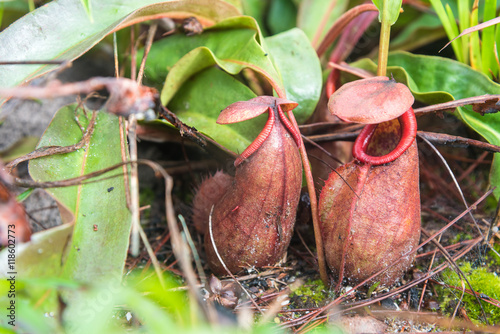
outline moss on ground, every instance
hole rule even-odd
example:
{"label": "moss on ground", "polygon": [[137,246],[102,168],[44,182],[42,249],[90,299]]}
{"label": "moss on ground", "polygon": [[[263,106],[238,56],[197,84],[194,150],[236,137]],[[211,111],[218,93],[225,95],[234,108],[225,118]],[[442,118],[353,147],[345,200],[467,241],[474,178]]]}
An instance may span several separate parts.
{"label": "moss on ground", "polygon": [[[460,267],[473,288],[480,296],[500,300],[500,277],[495,273],[488,272],[485,267],[473,269],[469,262],[464,262]],[[481,307],[474,296],[466,293],[463,298],[462,302],[469,318],[476,324],[485,323]],[[452,289],[447,287],[439,287],[439,294],[444,298],[440,306],[444,310],[453,312],[452,307],[461,296],[461,291]],[[490,324],[500,324],[500,308],[486,302],[482,301],[482,305]],[[450,269],[446,269],[440,277],[447,285],[462,287],[462,282],[458,274]]]}
{"label": "moss on ground", "polygon": [[317,280],[309,280],[297,289],[291,294],[291,300],[295,302],[297,308],[317,307],[325,305],[325,304],[334,297],[334,293],[324,286],[323,282],[319,279]]}

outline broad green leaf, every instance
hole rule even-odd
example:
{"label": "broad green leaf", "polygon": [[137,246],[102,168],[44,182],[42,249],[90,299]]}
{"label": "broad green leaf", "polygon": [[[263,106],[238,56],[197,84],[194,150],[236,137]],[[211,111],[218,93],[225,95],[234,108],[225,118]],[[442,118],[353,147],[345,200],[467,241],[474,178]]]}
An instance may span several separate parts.
{"label": "broad green leaf", "polygon": [[169,69],[161,95],[162,104],[168,104],[182,84],[192,76],[206,68],[217,65],[227,72],[234,75],[240,73],[244,68],[249,68],[262,74],[272,82],[274,88],[284,91],[280,76],[271,62],[268,52],[262,45],[262,37],[254,19],[249,17],[237,17],[227,19],[212,27],[202,34],[188,38],[181,36],[175,36],[167,39],[158,47],[165,51],[175,50],[176,55],[184,55],[178,60],[175,55],[170,57],[162,63],[157,56],[152,63],[156,69],[165,67]]}
{"label": "broad green leaf", "polygon": [[220,111],[231,103],[256,97],[250,90],[238,81],[216,71],[203,71],[216,65],[230,74],[236,74],[246,67],[265,73],[281,85],[281,78],[285,79],[284,86],[288,99],[298,102],[299,106],[294,113],[300,122],[305,121],[311,114],[319,98],[321,87],[321,71],[319,61],[303,32],[297,29],[266,39],[267,50],[258,42],[261,38],[254,19],[248,17],[228,18],[198,36],[187,37],[179,35],[167,38],[156,43],[150,51],[146,68],[146,78],[157,82],[162,76],[166,76],[165,84],[162,93],[162,103],[167,104],[172,111],[176,112],[182,121],[207,134],[226,147],[239,153],[255,138],[262,128],[263,122],[251,122],[222,127],[215,123]]}
{"label": "broad green leaf", "polygon": [[423,46],[442,38],[446,35],[442,27],[440,20],[434,15],[428,13],[424,13],[418,17],[408,22],[403,26],[403,30],[392,39],[390,45],[390,49],[394,51],[398,50],[407,51],[415,49]]}
{"label": "broad green leaf", "polygon": [[[72,239],[66,255],[62,276],[68,278],[82,282],[98,282],[109,277],[121,277],[128,248],[130,227],[130,214],[125,203],[125,190],[121,168],[91,180],[94,182],[76,186],[51,189],[47,190],[58,202],[73,214],[75,226]],[[42,182],[67,179],[91,173],[121,162],[119,126],[118,117],[99,111],[93,134],[86,146],[78,151],[32,160],[29,165],[29,171],[34,180]],[[88,126],[91,114],[84,115],[81,110],[75,111],[76,105],[70,105],[59,110],[40,140],[39,147],[53,145],[64,146],[73,145],[81,139],[82,133],[75,120],[76,116],[84,127]]]}
{"label": "broad green leaf", "polygon": [[[430,104],[440,103],[452,100],[487,94],[500,94],[500,85],[492,81],[488,77],[466,65],[450,59],[432,56],[414,55],[402,52],[396,52],[389,55],[388,62],[388,73],[392,73],[396,81],[406,83],[417,100]],[[457,108],[460,118],[493,145],[500,145],[500,114],[487,114],[483,116],[472,111],[470,106]],[[490,175],[490,183],[498,187],[494,193],[497,199],[500,197],[500,168],[500,155],[495,152],[492,169]],[[352,65],[376,72],[376,64],[365,58]]]}
{"label": "broad green leaf", "polygon": [[29,242],[19,245],[16,250],[16,262],[14,270],[8,266],[8,253],[6,248],[0,254],[1,264],[0,271],[4,276],[8,272],[16,270],[21,278],[32,278],[55,277],[61,274],[61,269],[62,255],[71,235],[73,228],[73,224],[63,224],[63,225],[33,234]]}
{"label": "broad green leaf", "polygon": [[402,0],[372,0],[375,5],[379,11],[379,20],[381,23],[383,19],[387,20],[392,26],[396,22],[399,16],[400,11],[402,3]]}
{"label": "broad green leaf", "polygon": [[318,46],[328,30],[333,24],[345,11],[348,4],[348,0],[303,0],[300,4],[297,19],[297,27],[303,30],[310,40],[311,40],[314,47]]}
{"label": "broad green leaf", "polygon": [[181,120],[187,124],[193,126],[200,131],[210,136],[219,143],[229,149],[235,152],[242,152],[255,138],[262,129],[266,121],[267,117],[263,116],[237,124],[220,125],[216,123],[217,118],[221,110],[234,102],[248,100],[257,96],[250,89],[227,73],[214,67],[212,67],[203,71],[184,84],[168,105],[170,109],[174,111]]}
{"label": "broad green leaf", "polygon": [[320,62],[315,51],[312,47],[303,31],[297,28],[285,32],[271,37],[266,38],[266,44],[281,76],[286,90],[287,99],[299,103],[299,106],[293,110],[295,116],[299,124],[305,122],[314,110],[321,94],[322,84],[322,74]]}
{"label": "broad green leaf", "polygon": [[242,0],[243,13],[254,18],[258,23],[264,35],[268,35],[269,34],[266,27],[265,23],[265,19],[267,14],[267,9],[269,5],[269,2],[260,0]]}
{"label": "broad green leaf", "polygon": [[286,31],[295,27],[296,25],[297,14],[297,10],[295,6],[291,0],[275,0],[270,2],[269,7],[267,18],[267,25],[270,30],[270,34],[273,35]]}
{"label": "broad green leaf", "polygon": [[240,15],[243,10],[243,7],[242,0],[223,0],[223,1],[228,3],[234,6],[234,7],[239,11]]}
{"label": "broad green leaf", "polygon": [[[72,60],[80,56],[100,41],[107,35],[115,30],[133,23],[150,19],[159,15],[166,16],[177,14],[196,16],[207,25],[213,24],[227,17],[238,15],[240,11],[227,2],[216,0],[198,0],[184,1],[176,0],[161,2],[154,0],[92,0],[92,8],[94,23],[90,21],[85,9],[80,0],[61,0],[51,2],[26,15],[0,33],[0,60],[18,61],[29,60]],[[1,65],[0,87],[13,87],[52,70],[56,66],[32,65]]]}
{"label": "broad green leaf", "polygon": [[[0,252],[0,286],[0,303],[5,304],[2,298],[6,298],[9,287],[9,283],[5,278],[10,276],[9,272],[17,272],[16,293],[19,300],[18,318],[16,319],[25,332],[33,332],[29,326],[38,319],[30,314],[36,302],[39,314],[52,313],[55,317],[45,318],[46,324],[42,333],[52,333],[47,329],[57,327],[57,317],[59,313],[59,305],[55,289],[49,289],[60,285],[61,281],[57,279],[62,270],[63,254],[69,242],[73,228],[73,224],[66,224],[31,235],[31,241],[16,246],[16,258],[14,267],[10,267],[8,260],[9,253],[7,248]],[[30,279],[40,281],[52,278],[54,284],[50,286],[50,281],[43,285],[30,283]],[[3,316],[0,323],[5,324]]]}

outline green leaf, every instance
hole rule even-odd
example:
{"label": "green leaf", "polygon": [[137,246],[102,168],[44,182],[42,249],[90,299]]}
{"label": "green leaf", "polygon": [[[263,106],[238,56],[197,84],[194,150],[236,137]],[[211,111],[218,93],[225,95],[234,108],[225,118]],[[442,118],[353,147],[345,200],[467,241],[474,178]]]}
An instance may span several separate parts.
{"label": "green leaf", "polygon": [[[482,29],[481,49],[483,74],[484,73],[489,76],[496,76],[499,70],[499,66],[496,61],[495,52],[495,29],[499,30],[498,25],[496,28],[493,26]],[[494,19],[496,15],[496,0],[486,0],[484,5],[483,20],[485,22]]]}
{"label": "green leaf", "polygon": [[264,116],[237,124],[221,125],[217,124],[216,121],[220,111],[232,103],[238,101],[245,101],[257,96],[247,87],[227,73],[214,67],[211,67],[203,71],[185,83],[171,101],[168,106],[184,122],[195,127],[200,131],[210,136],[219,143],[229,149],[235,152],[242,152],[255,138],[263,127],[267,118],[268,117]]}
{"label": "green leaf", "polygon": [[270,3],[267,18],[267,26],[269,27],[271,35],[277,34],[293,28],[296,26],[297,10],[295,6],[291,0],[275,0]]}
{"label": "green leaf", "polygon": [[[390,45],[390,49],[394,51],[399,50],[406,51],[413,50],[445,37],[445,33],[442,27],[440,20],[434,15],[427,13],[423,13],[423,14],[411,20],[403,25],[403,30],[392,39]],[[403,17],[397,22],[399,23]]]}
{"label": "green leaf", "polygon": [[314,47],[318,46],[328,30],[333,24],[345,11],[348,4],[348,0],[339,0],[335,1],[329,0],[301,0],[297,18],[297,27],[303,30],[310,40],[311,40]]}
{"label": "green leaf", "polygon": [[[439,18],[445,30],[449,40],[451,40],[458,35],[458,28],[454,20],[449,18],[448,14],[454,15],[450,8],[450,10],[446,11],[441,0],[429,0],[432,6]],[[462,49],[462,45],[461,40],[457,39],[451,43],[453,49],[456,56],[459,61],[463,61]]]}
{"label": "green leaf", "polygon": [[[469,28],[471,23],[469,18],[473,19],[472,18],[470,9],[469,0],[457,0],[458,8],[458,25],[460,29],[460,32],[462,32],[468,28]],[[467,64],[469,61],[469,52],[472,52],[472,50],[469,50],[470,46],[469,44],[470,36],[466,35],[461,38],[463,59],[462,62]],[[446,8],[449,13],[453,13],[449,5],[447,5]],[[455,23],[454,17],[449,14],[450,20],[453,19],[452,23]],[[458,34],[458,29],[457,31],[456,37]]]}
{"label": "green leaf", "polygon": [[143,296],[131,290],[125,290],[122,295],[126,301],[145,324],[146,332],[156,334],[165,333],[167,328],[170,331],[174,331],[177,327],[176,325],[168,315],[158,304],[154,303]]}
{"label": "green leaf", "polygon": [[[90,22],[87,12],[79,0],[62,0],[51,2],[26,15],[0,33],[0,60],[18,61],[27,60],[73,60],[86,52],[110,33],[115,30],[138,21],[144,21],[155,15],[163,13],[167,16],[179,13],[183,15],[193,15],[203,19],[208,23],[215,23],[227,17],[238,15],[239,11],[233,6],[224,1],[214,0],[171,1],[161,2],[154,0],[93,0],[92,5],[94,22]],[[0,87],[13,87],[52,70],[56,66],[32,65],[1,65]]]}
{"label": "green leaf", "polygon": [[[403,52],[396,52],[389,55],[388,62],[388,73],[392,73],[396,81],[407,84],[417,100],[430,104],[441,103],[455,99],[459,99],[487,94],[498,94],[500,90],[500,85],[492,81],[488,77],[466,65],[450,59],[432,56],[414,55]],[[493,145],[500,145],[500,113],[482,115],[472,111],[470,106],[457,108],[460,118]],[[495,153],[489,182],[497,188],[494,193],[497,199],[500,197],[500,155]],[[376,64],[366,58],[351,65],[376,72]]]}
{"label": "green leaf", "polygon": [[[8,277],[8,272],[14,271],[18,273],[16,284],[16,296],[25,301],[19,305],[19,313],[18,322],[25,332],[33,332],[31,326],[35,320],[30,313],[36,304],[36,308],[40,315],[52,312],[55,316],[44,319],[47,326],[39,327],[40,333],[50,333],[55,331],[40,330],[41,328],[56,327],[59,304],[56,291],[50,289],[61,285],[61,281],[56,278],[60,276],[62,270],[63,254],[70,239],[73,228],[73,224],[66,224],[33,234],[29,242],[18,245],[16,249],[16,260],[13,268],[9,266],[8,257],[9,253],[6,247],[0,254],[0,270],[2,278],[0,282],[0,303],[4,304],[3,297],[8,303],[7,294],[10,284],[4,277]],[[29,282],[35,280],[39,282],[46,280],[44,285]]]}
{"label": "green leaf", "polygon": [[15,197],[18,202],[21,202],[28,198],[32,193],[34,190],[34,188],[29,188]]}
{"label": "green leaf", "polygon": [[[74,216],[75,226],[72,239],[67,251],[62,276],[82,282],[94,282],[104,280],[109,276],[114,277],[121,276],[127,254],[131,224],[130,215],[125,203],[125,191],[121,167],[91,181],[97,181],[77,186],[49,189],[49,193]],[[74,152],[46,157],[30,161],[29,170],[34,180],[41,182],[67,179],[91,173],[121,162],[119,126],[117,117],[100,111],[97,116],[95,128],[92,136],[84,148]],[[91,113],[87,113],[88,119],[80,109],[75,113],[76,105],[70,105],[59,110],[40,140],[39,147],[52,145],[65,146],[76,144],[82,137],[81,130],[75,121],[76,115],[82,125],[87,128]]]}
{"label": "green leaf", "polygon": [[306,36],[302,30],[296,28],[288,31],[265,39],[267,46],[285,85],[287,99],[299,103],[298,107],[293,110],[295,116],[299,124],[305,122],[313,112],[320,97],[322,86],[322,75],[321,66],[315,50],[312,47]]}
{"label": "green leaf", "polygon": [[313,111],[319,98],[321,90],[321,70],[318,58],[303,32],[297,29],[266,39],[267,50],[259,43],[261,39],[255,19],[247,17],[226,19],[198,36],[187,37],[179,35],[169,37],[156,43],[150,51],[146,68],[146,77],[150,80],[158,81],[162,76],[167,76],[162,93],[162,103],[168,104],[169,108],[177,114],[182,121],[198,129],[233,151],[242,152],[255,138],[264,124],[262,120],[254,121],[228,126],[220,126],[215,123],[220,111],[232,103],[253,98],[256,95],[240,82],[216,70],[211,70],[216,65],[229,74],[238,74],[242,69],[247,67],[268,75],[281,87],[281,78],[285,79],[284,86],[288,99],[298,102],[299,106],[294,112],[299,122],[305,121]]}
{"label": "green leaf", "polygon": [[389,21],[392,26],[398,19],[402,3],[402,0],[373,0],[373,2],[379,10],[379,21],[382,22],[384,14],[386,16],[385,19]]}
{"label": "green leaf", "polygon": [[3,20],[4,10],[4,6],[3,2],[0,2],[0,27],[1,25]]}
{"label": "green leaf", "polygon": [[267,1],[257,0],[242,0],[243,11],[244,15],[247,15],[255,18],[261,28],[264,35],[269,35],[266,29],[265,20],[267,13],[267,9],[269,4]]}
{"label": "green leaf", "polygon": [[[58,276],[61,272],[61,260],[63,252],[73,229],[73,224],[65,224],[54,228],[33,234],[29,242],[19,245],[16,251],[16,261],[15,268],[21,278],[50,277]],[[4,249],[0,254],[1,265],[0,266],[0,271],[2,274],[13,270],[8,265],[8,250]]]}
{"label": "green leaf", "polygon": [[[159,57],[155,57],[154,68],[167,68],[171,67],[161,93],[161,100],[163,104],[168,104],[182,84],[192,76],[204,69],[217,65],[227,72],[234,75],[240,73],[244,68],[249,68],[260,73],[269,79],[274,88],[284,91],[280,76],[271,62],[268,52],[262,45],[262,38],[255,19],[248,17],[238,17],[227,19],[212,27],[202,34],[188,38],[184,36],[171,36],[158,46],[163,50],[174,50],[175,54],[162,61]],[[180,60],[175,56],[186,54]],[[157,50],[156,53],[166,54]],[[152,51],[157,47],[153,46]]]}
{"label": "green leaf", "polygon": [[31,136],[26,136],[28,137],[24,137],[7,149],[0,152],[0,157],[5,164],[15,159],[31,152],[35,149],[36,145],[38,142],[39,138]]}
{"label": "green leaf", "polygon": [[91,5],[91,0],[81,0],[81,2],[85,9],[89,18],[90,22],[93,23],[93,19]]}

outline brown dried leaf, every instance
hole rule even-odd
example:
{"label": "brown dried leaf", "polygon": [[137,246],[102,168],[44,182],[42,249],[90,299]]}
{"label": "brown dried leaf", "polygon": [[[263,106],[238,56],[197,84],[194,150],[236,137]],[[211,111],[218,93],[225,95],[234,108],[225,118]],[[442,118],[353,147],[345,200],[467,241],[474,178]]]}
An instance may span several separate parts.
{"label": "brown dried leaf", "polygon": [[481,103],[477,103],[472,105],[473,111],[479,113],[484,116],[484,114],[495,113],[500,111],[500,99],[496,98],[492,98],[494,99],[485,100],[485,101]]}

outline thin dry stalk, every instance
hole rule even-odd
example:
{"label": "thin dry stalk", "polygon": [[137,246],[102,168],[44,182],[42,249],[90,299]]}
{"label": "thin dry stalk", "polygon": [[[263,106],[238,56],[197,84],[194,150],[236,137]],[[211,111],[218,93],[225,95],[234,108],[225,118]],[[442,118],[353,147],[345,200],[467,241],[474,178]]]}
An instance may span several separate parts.
{"label": "thin dry stalk", "polygon": [[141,85],[143,77],[147,58],[153,42],[153,39],[155,35],[158,25],[156,22],[149,27],[146,43],[144,49],[144,54],[142,59],[141,62],[137,79],[137,84]]}
{"label": "thin dry stalk", "polygon": [[261,324],[265,324],[275,317],[278,312],[280,311],[283,306],[283,304],[287,302],[289,293],[295,290],[303,284],[303,281],[297,280],[285,289],[279,293],[277,297],[272,301],[267,310],[263,315],[259,322]]}
{"label": "thin dry stalk", "polygon": [[130,31],[130,44],[131,64],[131,80],[136,81],[137,66],[136,63],[136,55],[135,34],[135,26],[131,26]]}
{"label": "thin dry stalk", "polygon": [[162,272],[162,269],[160,264],[148,240],[147,236],[142,228],[143,227],[139,225],[139,233],[149,255],[154,268],[157,275],[160,283],[164,291],[166,287]]}
{"label": "thin dry stalk", "polygon": [[489,152],[483,152],[457,179],[459,182],[463,180],[469,176],[485,159],[488,156]]}
{"label": "thin dry stalk", "polygon": [[[316,245],[320,277],[326,287],[329,285],[323,242],[320,227],[319,220],[318,203],[311,170],[303,139],[300,142],[299,151],[300,151],[309,194],[315,241]],[[293,112],[289,111],[288,116],[294,128],[295,128],[299,131],[298,125],[294,116]]]}
{"label": "thin dry stalk", "polygon": [[[448,164],[444,158],[440,153],[435,146],[426,139],[422,137],[419,137],[422,139],[426,142],[440,159],[451,177],[459,193],[466,208],[467,210],[469,207],[466,200],[464,195],[463,194],[462,190]],[[481,230],[478,225],[476,220],[470,211],[470,214],[469,214],[473,221],[480,235],[484,238],[484,236]]]}
{"label": "thin dry stalk", "polygon": [[[421,295],[417,309],[418,312],[420,312],[420,308],[423,302],[423,300],[428,282],[428,280],[426,280],[423,285]],[[427,272],[431,271],[432,267],[434,263],[435,258],[438,250],[436,248],[433,252],[432,257],[429,264]],[[439,235],[437,242],[439,243],[441,241],[442,235],[443,234]]]}
{"label": "thin dry stalk", "polygon": [[[371,280],[384,272],[401,261],[405,257],[414,253],[419,249],[437,237],[447,229],[470,212],[471,208],[474,208],[488,196],[493,192],[489,190],[470,207],[459,215],[448,224],[435,233],[413,250],[403,255],[400,260],[396,261],[387,267],[379,271],[354,287],[323,307],[300,318],[293,320],[298,322],[304,320],[302,328],[303,327],[313,320],[315,317],[337,305],[344,299],[355,292],[359,288]],[[445,263],[438,267],[430,274],[424,276],[415,281],[417,283],[412,282],[411,287],[429,278],[436,273],[444,269],[440,269],[448,263]],[[391,295],[400,291],[399,288],[390,293]],[[475,243],[468,247],[469,250],[477,244]],[[461,253],[458,255],[462,256],[465,254]],[[454,259],[459,258],[457,254]],[[295,326],[295,324],[290,326]]]}
{"label": "thin dry stalk", "polygon": [[117,37],[116,32],[113,32],[113,46],[114,62],[115,72],[115,76],[117,79],[120,75],[119,74],[119,65],[118,52],[117,41]]}
{"label": "thin dry stalk", "polygon": [[420,138],[424,138],[433,143],[439,145],[454,147],[475,147],[486,151],[495,153],[500,152],[500,146],[494,145],[484,142],[467,138],[440,133],[418,131],[417,133]]}
{"label": "thin dry stalk", "polygon": [[204,285],[208,282],[207,281],[206,276],[201,263],[199,255],[188,228],[184,218],[182,215],[178,215],[178,218],[181,223],[183,228],[183,232],[186,238],[186,240],[190,248],[193,255],[193,257],[198,273],[198,275],[203,286]]}
{"label": "thin dry stalk", "polygon": [[[365,301],[351,303],[349,307],[329,314],[331,317],[341,313],[345,313],[364,307],[395,295],[409,289],[414,286],[421,283],[449,267],[449,263],[445,262],[437,267],[432,271],[427,273],[421,277],[410,282],[387,293],[380,295],[376,298]],[[322,318],[319,315],[329,310],[336,305],[349,294],[357,289],[359,287],[355,287],[349,292],[339,297],[327,305],[301,317],[288,322],[281,327],[287,328],[302,325],[298,330],[302,329],[308,324],[316,319]],[[453,258],[455,261],[464,256],[474,248],[480,241],[480,238],[474,243],[470,244],[467,248],[456,254]]]}
{"label": "thin dry stalk", "polygon": [[[135,257],[139,255],[139,238],[140,222],[139,199],[138,167],[136,163],[132,163],[130,167],[130,208],[132,221],[131,238],[131,255]],[[129,151],[130,157],[132,161],[137,161],[137,152],[136,129],[137,121],[134,114],[129,116],[128,127]]]}
{"label": "thin dry stalk", "polygon": [[344,62],[342,62],[339,64],[332,62],[328,62],[328,67],[329,67],[348,73],[356,76],[360,78],[365,79],[370,78],[375,76],[374,74],[366,70],[353,67],[348,64]]}
{"label": "thin dry stalk", "polygon": [[[120,138],[121,156],[122,162],[129,160],[128,155],[127,146],[127,142],[125,138],[126,128],[126,122],[124,122],[124,117],[120,116],[118,117],[120,132],[119,130]],[[131,205],[130,191],[129,182],[129,174],[127,164],[123,164],[122,168],[124,179],[124,185],[126,202],[127,208],[130,209]]]}
{"label": "thin dry stalk", "polygon": [[[462,328],[462,331],[448,332],[458,334],[467,331],[471,331],[474,333],[500,333],[500,328],[497,326],[486,326],[478,325],[462,320],[455,320],[450,324],[449,320],[438,314],[419,312],[420,313],[410,312],[386,310],[373,310],[372,315],[380,319],[386,318],[387,316],[392,317],[392,316],[411,321],[429,323],[435,324],[439,326],[453,328]],[[439,332],[443,334],[447,332]]]}
{"label": "thin dry stalk", "polygon": [[466,98],[452,101],[444,103],[436,104],[429,106],[414,109],[415,114],[422,113],[434,112],[442,110],[453,110],[457,107],[468,105],[483,105],[488,102],[495,101],[500,101],[500,95],[493,95],[488,94],[484,95]]}
{"label": "thin dry stalk", "polygon": [[[165,181],[165,196],[166,216],[167,222],[171,236],[172,248],[175,256],[179,263],[189,288],[190,301],[195,304],[205,312],[205,314],[210,321],[214,321],[213,316],[213,311],[207,308],[206,303],[202,303],[201,299],[197,292],[198,281],[190,260],[188,254],[188,248],[183,241],[175,217],[171,192],[173,187],[173,180],[162,167],[149,161],[148,163],[156,172],[161,174]],[[193,303],[192,313],[193,320],[195,319],[196,309],[195,305]]]}
{"label": "thin dry stalk", "polygon": [[68,146],[50,146],[42,147],[30,153],[16,159],[12,161],[5,166],[6,171],[9,173],[20,163],[26,161],[43,157],[52,155],[70,153],[78,150],[87,145],[92,136],[94,129],[95,123],[97,116],[97,112],[93,111],[91,119],[87,128],[84,132],[81,140],[76,144]]}
{"label": "thin dry stalk", "polygon": [[[483,307],[478,295],[472,287],[472,286],[466,276],[455,261],[454,262],[453,258],[443,246],[437,241],[433,238],[431,240],[438,248],[445,257],[445,258],[450,264],[453,269],[458,275],[462,280],[462,285],[464,280],[465,281],[469,287],[481,308],[484,318],[488,325],[488,321],[486,317],[486,314]],[[422,229],[422,233],[428,235],[424,229]],[[484,240],[483,235],[481,241]],[[464,284],[463,289],[465,289],[465,285]],[[461,303],[458,303],[457,308],[458,306]],[[463,298],[463,293],[462,296]]]}

